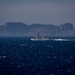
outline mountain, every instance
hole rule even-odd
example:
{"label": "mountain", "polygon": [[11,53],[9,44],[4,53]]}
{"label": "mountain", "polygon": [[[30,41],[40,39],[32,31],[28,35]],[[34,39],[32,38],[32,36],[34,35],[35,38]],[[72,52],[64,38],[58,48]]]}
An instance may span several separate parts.
{"label": "mountain", "polygon": [[75,30],[73,24],[69,23],[67,23],[57,26],[50,24],[49,25],[43,24],[36,24],[28,25],[23,23],[17,22],[7,22],[6,24],[2,25],[0,25],[0,36],[36,36],[38,31],[39,33],[40,31],[41,37],[42,35],[45,36],[75,36]]}

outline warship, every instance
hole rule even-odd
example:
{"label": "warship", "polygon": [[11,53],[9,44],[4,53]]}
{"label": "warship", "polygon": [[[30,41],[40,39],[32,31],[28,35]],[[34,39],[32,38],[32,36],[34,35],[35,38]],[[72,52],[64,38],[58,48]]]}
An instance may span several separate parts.
{"label": "warship", "polygon": [[39,32],[38,31],[37,37],[31,38],[32,41],[46,41],[50,39],[48,38],[46,38],[42,36],[41,37]]}

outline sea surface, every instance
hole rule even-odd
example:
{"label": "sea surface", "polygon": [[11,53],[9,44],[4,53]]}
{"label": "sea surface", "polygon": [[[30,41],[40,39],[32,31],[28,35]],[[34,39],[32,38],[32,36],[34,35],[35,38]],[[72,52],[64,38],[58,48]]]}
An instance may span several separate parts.
{"label": "sea surface", "polygon": [[67,38],[69,39],[65,41],[61,40],[56,41],[52,40],[46,41],[31,41],[30,38],[20,37],[7,37],[5,38],[1,37],[0,40],[0,75],[75,75],[75,38]]}

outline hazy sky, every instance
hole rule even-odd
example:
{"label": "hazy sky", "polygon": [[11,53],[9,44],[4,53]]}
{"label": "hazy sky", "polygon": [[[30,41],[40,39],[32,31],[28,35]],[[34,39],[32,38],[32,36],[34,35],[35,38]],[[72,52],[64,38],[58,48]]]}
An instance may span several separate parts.
{"label": "hazy sky", "polygon": [[0,0],[0,25],[5,23],[8,22],[22,22],[28,24],[38,23],[43,24],[52,24],[59,25],[65,23],[73,23],[75,26],[75,0]]}

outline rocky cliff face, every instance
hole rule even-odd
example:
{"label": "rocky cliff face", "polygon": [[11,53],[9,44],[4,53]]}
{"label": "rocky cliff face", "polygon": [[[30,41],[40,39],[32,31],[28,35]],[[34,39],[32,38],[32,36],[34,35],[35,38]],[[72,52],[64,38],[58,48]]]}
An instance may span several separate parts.
{"label": "rocky cliff face", "polygon": [[23,23],[15,22],[9,22],[5,24],[0,26],[0,36],[36,36],[38,31],[39,32],[40,32],[41,35],[46,36],[75,36],[75,31],[73,25],[70,23],[66,23],[59,26],[51,25],[52,24],[48,25],[38,24],[27,25]]}

